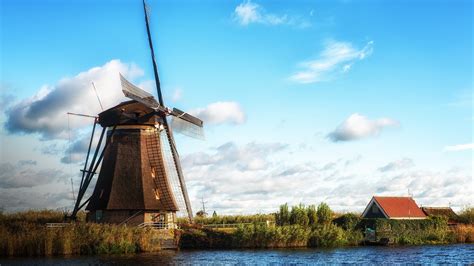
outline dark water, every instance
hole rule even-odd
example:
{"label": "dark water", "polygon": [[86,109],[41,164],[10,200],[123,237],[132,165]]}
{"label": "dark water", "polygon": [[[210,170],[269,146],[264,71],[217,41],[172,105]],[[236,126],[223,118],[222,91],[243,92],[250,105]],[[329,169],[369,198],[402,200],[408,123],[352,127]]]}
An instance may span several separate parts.
{"label": "dark water", "polygon": [[404,264],[408,263],[421,264],[474,264],[474,245],[463,244],[458,245],[421,246],[411,247],[362,247],[327,249],[283,249],[261,250],[229,250],[221,251],[217,250],[181,251],[166,251],[150,254],[126,255],[58,257],[42,258],[16,258],[0,259],[0,265],[97,265],[101,264],[130,265],[166,265],[170,264],[179,265],[223,265],[246,264],[256,265],[281,264],[299,265],[316,264],[340,264],[344,263],[373,264]]}

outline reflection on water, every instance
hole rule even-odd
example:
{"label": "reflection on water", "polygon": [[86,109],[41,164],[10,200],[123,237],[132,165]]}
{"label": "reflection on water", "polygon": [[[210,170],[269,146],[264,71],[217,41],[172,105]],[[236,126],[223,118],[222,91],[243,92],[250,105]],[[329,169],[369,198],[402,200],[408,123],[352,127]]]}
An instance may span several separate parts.
{"label": "reflection on water", "polygon": [[86,256],[35,258],[0,258],[0,265],[96,265],[100,264],[141,265],[155,265],[174,264],[196,265],[264,264],[299,264],[338,263],[386,264],[401,263],[439,263],[474,264],[474,245],[463,244],[458,245],[419,246],[411,247],[362,247],[327,249],[282,249],[260,250],[198,250],[164,251],[157,253],[126,255]]}

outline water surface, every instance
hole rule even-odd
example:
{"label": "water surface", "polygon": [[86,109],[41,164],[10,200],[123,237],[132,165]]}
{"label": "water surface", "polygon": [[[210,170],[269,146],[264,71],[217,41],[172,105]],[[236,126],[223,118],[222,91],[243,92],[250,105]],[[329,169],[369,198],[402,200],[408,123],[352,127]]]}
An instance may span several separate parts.
{"label": "water surface", "polygon": [[0,258],[0,265],[96,265],[100,264],[111,265],[165,265],[169,264],[180,265],[224,265],[247,264],[259,265],[266,264],[285,264],[289,265],[310,264],[339,264],[343,263],[376,264],[418,263],[425,264],[474,264],[474,244],[459,244],[456,245],[416,246],[408,247],[360,247],[325,249],[280,249],[258,250],[195,250],[165,251],[154,253],[127,255],[76,256],[64,257],[34,258]]}

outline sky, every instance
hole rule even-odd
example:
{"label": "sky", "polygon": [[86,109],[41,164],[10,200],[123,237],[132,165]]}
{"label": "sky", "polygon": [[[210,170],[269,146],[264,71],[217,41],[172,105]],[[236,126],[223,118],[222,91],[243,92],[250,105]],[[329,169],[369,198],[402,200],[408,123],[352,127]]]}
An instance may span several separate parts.
{"label": "sky", "polygon": [[[223,214],[267,213],[275,211],[280,204],[317,204],[325,202],[338,212],[361,212],[373,196],[412,196],[421,206],[452,206],[456,211],[473,205],[473,20],[473,4],[468,0],[436,1],[306,1],[174,1],[148,0],[151,28],[165,103],[168,107],[176,107],[204,119],[206,137],[204,141],[177,135],[176,140],[193,210],[199,210],[204,199],[207,210]],[[103,106],[107,110],[125,99],[121,91],[119,73],[140,87],[156,95],[153,72],[141,1],[113,1],[5,0],[0,2],[1,21],[0,100],[0,206],[7,211],[50,208],[71,209],[80,180],[79,171],[84,162],[92,125],[91,119],[67,115],[68,112],[96,115],[102,111],[92,86],[93,81]]]}

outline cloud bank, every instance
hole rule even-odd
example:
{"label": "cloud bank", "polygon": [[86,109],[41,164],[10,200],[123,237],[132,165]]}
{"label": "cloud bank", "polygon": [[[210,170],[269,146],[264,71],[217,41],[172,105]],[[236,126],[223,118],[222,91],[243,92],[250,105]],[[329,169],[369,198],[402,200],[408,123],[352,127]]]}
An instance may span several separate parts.
{"label": "cloud bank", "polygon": [[190,111],[189,113],[194,115],[202,120],[207,124],[215,125],[224,124],[234,124],[232,125],[243,124],[246,120],[246,116],[243,110],[237,102],[227,101],[225,102],[216,102],[210,104],[204,108],[200,108]]}
{"label": "cloud bank", "polygon": [[351,43],[335,41],[327,42],[323,50],[320,54],[318,58],[299,63],[300,70],[289,77],[290,80],[299,83],[305,84],[319,82],[331,79],[335,75],[338,73],[347,73],[357,61],[363,60],[372,54],[374,43],[373,41],[369,41],[363,48],[359,49],[355,48]]}
{"label": "cloud bank", "polygon": [[345,141],[351,141],[379,135],[384,128],[389,127],[398,126],[399,122],[395,120],[388,118],[382,118],[375,120],[371,120],[364,116],[357,113],[351,115],[343,122],[332,132],[327,135],[330,140],[334,142]]}
{"label": "cloud bank", "polygon": [[388,163],[388,164],[382,167],[378,168],[379,171],[384,172],[400,170],[409,168],[414,166],[415,165],[412,159],[407,158],[403,158],[403,159]]}
{"label": "cloud bank", "polygon": [[414,161],[405,158],[371,170],[361,170],[361,165],[365,164],[363,157],[359,156],[349,159],[337,159],[326,161],[316,161],[292,162],[287,159],[295,147],[282,143],[251,142],[244,144],[229,142],[206,151],[189,154],[183,157],[183,168],[192,202],[197,202],[203,197],[208,203],[206,207],[211,211],[215,210],[220,214],[229,214],[267,212],[274,212],[279,205],[287,202],[291,205],[300,203],[309,204],[317,204],[323,201],[327,203],[334,209],[340,211],[362,211],[373,195],[406,196],[408,187],[419,204],[435,206],[445,206],[451,202],[458,209],[473,201],[469,186],[471,179],[469,171],[455,169],[439,172],[412,169]]}
{"label": "cloud bank", "polygon": [[38,170],[36,166],[36,161],[28,160],[22,160],[15,164],[9,163],[0,163],[0,189],[17,188],[29,188],[54,182],[63,179],[67,177],[65,173],[60,170],[56,169],[44,169]]}
{"label": "cloud bank", "polygon": [[[73,77],[63,79],[53,86],[45,85],[33,96],[13,105],[5,111],[7,118],[4,126],[9,133],[22,133],[26,134],[37,133],[44,139],[67,138],[67,112],[95,115],[101,111],[100,106],[97,100],[91,84],[92,80],[95,84],[104,108],[109,108],[117,104],[125,99],[121,91],[120,80],[118,76],[120,72],[128,78],[133,79],[143,75],[143,71],[135,65],[123,63],[119,60],[112,60],[101,66],[92,68]],[[73,129],[83,127],[91,124],[91,121],[86,119],[77,119]]]}

